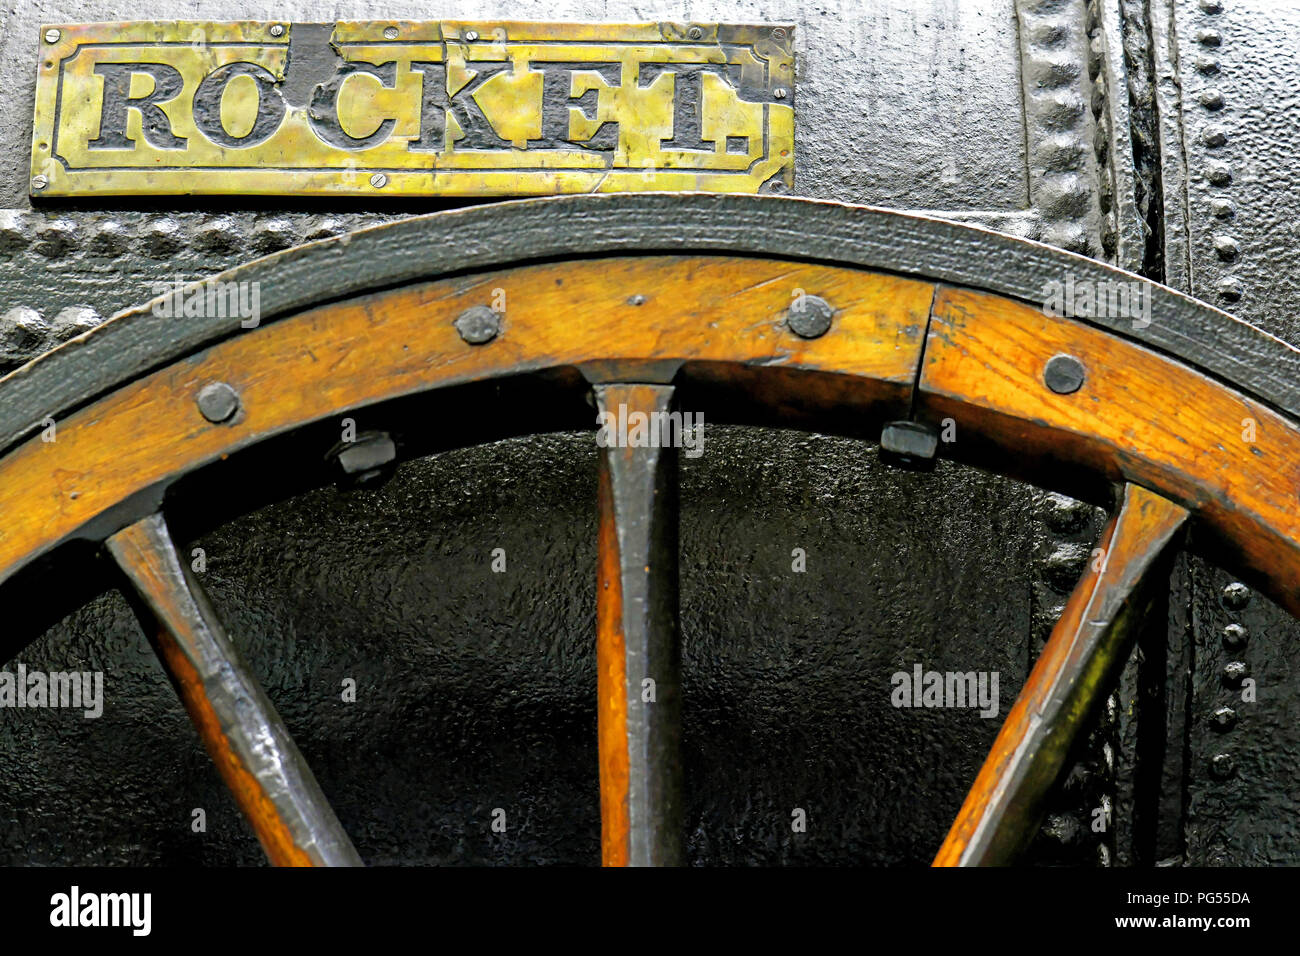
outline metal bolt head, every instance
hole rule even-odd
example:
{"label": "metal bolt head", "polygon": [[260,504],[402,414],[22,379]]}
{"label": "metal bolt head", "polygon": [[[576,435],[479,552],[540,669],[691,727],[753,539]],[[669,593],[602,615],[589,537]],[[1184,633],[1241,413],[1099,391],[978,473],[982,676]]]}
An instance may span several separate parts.
{"label": "metal bolt head", "polygon": [[1246,661],[1237,661],[1232,661],[1225,665],[1222,674],[1223,682],[1228,686],[1232,687],[1239,686],[1243,680],[1250,676],[1250,667]]}
{"label": "metal bolt head", "polygon": [[774,97],[779,100],[784,98],[788,95],[788,91],[784,87],[779,87],[774,90]]}
{"label": "metal bolt head", "polygon": [[334,461],[346,484],[356,486],[372,483],[377,478],[385,477],[391,471],[390,466],[396,461],[397,453],[395,442],[388,432],[362,432],[354,441],[339,443],[326,456]]}
{"label": "metal bolt head", "polygon": [[1090,511],[1090,507],[1083,503],[1059,494],[1049,493],[1046,500],[1045,522],[1050,529],[1059,534],[1072,534],[1081,531],[1086,524]]}
{"label": "metal bolt head", "polygon": [[1214,756],[1211,761],[1211,772],[1214,777],[1221,780],[1225,780],[1233,776],[1235,772],[1235,761],[1231,754],[1223,753]]}
{"label": "metal bolt head", "polygon": [[226,422],[233,418],[239,409],[240,405],[239,395],[233,387],[223,382],[215,382],[204,386],[199,392],[196,399],[201,414],[210,422],[216,424]]}
{"label": "metal bolt head", "polygon": [[471,42],[476,42],[479,38],[479,34],[475,31],[471,30],[466,32],[465,37],[466,41]]}
{"label": "metal bolt head", "polygon": [[1216,288],[1220,296],[1227,301],[1232,302],[1238,301],[1243,297],[1245,289],[1244,284],[1236,277],[1229,276],[1222,279],[1217,283]]}
{"label": "metal bolt head", "polygon": [[1225,732],[1233,728],[1237,721],[1237,714],[1232,708],[1224,706],[1217,709],[1211,714],[1211,725],[1216,731]]}
{"label": "metal bolt head", "polygon": [[1199,101],[1204,108],[1211,110],[1217,110],[1222,108],[1224,104],[1224,98],[1221,92],[1216,89],[1205,89],[1199,95]]}
{"label": "metal bolt head", "polygon": [[1232,651],[1239,651],[1245,648],[1248,642],[1249,634],[1248,630],[1245,626],[1235,623],[1225,626],[1222,636],[1222,642],[1225,649]]}
{"label": "metal bolt head", "polygon": [[1239,255],[1239,246],[1235,238],[1231,236],[1222,234],[1213,237],[1212,243],[1216,253],[1221,260],[1228,261],[1232,261]]}
{"label": "metal bolt head", "polygon": [[697,26],[693,26],[688,29],[687,34],[688,39],[697,40],[701,39],[703,36],[703,30]]}
{"label": "metal bolt head", "polygon": [[1215,218],[1222,219],[1230,218],[1234,215],[1235,211],[1233,204],[1230,200],[1219,198],[1215,198],[1210,201],[1209,208],[1211,213]]}
{"label": "metal bolt head", "polygon": [[1058,354],[1049,360],[1044,369],[1044,382],[1051,391],[1058,394],[1072,394],[1080,389],[1086,377],[1084,366],[1078,359],[1071,355]]}
{"label": "metal bolt head", "polygon": [[49,44],[55,44],[61,39],[61,31],[57,29],[51,28],[46,31],[44,35],[45,41]]}
{"label": "metal bolt head", "polygon": [[501,315],[488,306],[474,306],[461,313],[454,323],[456,330],[465,342],[472,345],[480,345],[492,341],[501,332]]}
{"label": "metal bolt head", "polygon": [[392,40],[397,39],[399,32],[397,28],[393,26],[389,26],[384,29],[383,34],[385,39]]}
{"label": "metal bolt head", "polygon": [[42,174],[38,174],[32,178],[31,183],[32,190],[40,190],[45,189],[48,185],[48,178]]}
{"label": "metal bolt head", "polygon": [[1222,186],[1229,184],[1232,180],[1232,171],[1225,165],[1216,163],[1210,165],[1206,171],[1206,177],[1211,184]]}
{"label": "metal bolt head", "polygon": [[1250,589],[1244,584],[1240,582],[1232,582],[1224,587],[1222,594],[1223,603],[1225,607],[1234,610],[1242,610],[1249,604],[1251,597]]}
{"label": "metal bolt head", "polygon": [[801,295],[792,304],[787,315],[787,323],[791,331],[802,338],[813,339],[824,335],[831,327],[834,310],[825,299],[811,295]]}
{"label": "metal bolt head", "polygon": [[781,40],[786,38],[786,30],[781,27],[772,28],[771,37],[776,40]]}
{"label": "metal bolt head", "polygon": [[387,183],[387,176],[382,173],[375,173],[370,177],[369,181],[372,186],[376,188],[383,188]]}
{"label": "metal bolt head", "polygon": [[271,36],[276,37],[284,36],[285,28],[282,24],[272,24],[269,30]]}
{"label": "metal bolt head", "polygon": [[883,461],[888,464],[912,470],[927,470],[932,467],[939,441],[938,431],[931,426],[920,422],[908,421],[897,421],[884,424],[880,444]]}

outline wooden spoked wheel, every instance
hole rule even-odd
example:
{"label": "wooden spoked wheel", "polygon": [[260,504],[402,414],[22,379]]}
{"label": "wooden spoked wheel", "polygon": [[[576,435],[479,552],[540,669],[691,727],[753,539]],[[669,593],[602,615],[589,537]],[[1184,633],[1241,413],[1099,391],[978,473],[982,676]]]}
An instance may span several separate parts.
{"label": "wooden spoked wheel", "polygon": [[[1294,614],[1300,605],[1300,353],[1225,313],[1086,259],[980,230],[888,212],[787,199],[658,195],[535,200],[423,217],[289,250],[218,276],[216,282],[259,282],[264,312],[253,329],[236,317],[162,317],[147,303],[0,380],[0,588],[28,590],[93,555],[110,556],[132,591],[157,650],[220,771],[275,864],[356,864],[360,860],[270,702],[247,670],[169,534],[167,516],[186,505],[186,484],[211,470],[251,461],[267,487],[292,464],[281,449],[347,412],[481,383],[534,382],[504,431],[545,428],[548,411],[587,393],[601,412],[703,411],[709,421],[760,421],[877,439],[902,458],[951,457],[1114,507],[1113,517],[935,860],[936,865],[1008,863],[1027,842],[1072,741],[1116,674],[1162,555],[1185,542],[1244,575]],[[600,453],[597,639],[602,846],[607,865],[682,863],[680,758],[675,451],[630,443]],[[1122,318],[1054,318],[1039,307],[1051,282],[1135,282],[1151,304],[1149,325]],[[345,472],[382,466],[397,450],[381,437],[343,452]]]}

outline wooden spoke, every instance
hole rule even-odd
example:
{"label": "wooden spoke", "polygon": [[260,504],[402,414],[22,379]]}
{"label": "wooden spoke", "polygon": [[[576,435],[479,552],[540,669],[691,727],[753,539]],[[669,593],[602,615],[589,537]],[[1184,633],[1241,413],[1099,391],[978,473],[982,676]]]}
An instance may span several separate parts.
{"label": "wooden spoke", "polygon": [[933,865],[1006,865],[1030,841],[1037,826],[1042,801],[1059,775],[1073,741],[1109,688],[1111,680],[1126,658],[1143,611],[1153,568],[1189,515],[1185,509],[1142,487],[1126,484],[1119,509],[1103,533],[1100,548],[1069,599],[1063,613],[1006,720]]}
{"label": "wooden spoke", "polygon": [[[623,447],[605,445],[601,450],[598,493],[599,524],[597,613],[598,723],[603,858],[604,865],[680,865],[684,859],[680,752],[680,660],[678,604],[676,449],[630,445]],[[633,415],[645,415],[650,423],[670,410],[674,388],[654,385],[604,385],[594,388],[600,413],[615,422],[627,422]]]}
{"label": "wooden spoke", "polygon": [[177,554],[162,515],[152,515],[111,536],[106,545],[149,612],[141,620],[221,775],[257,834],[272,864],[297,866],[362,865],[359,858],[271,702],[243,664],[201,588]]}

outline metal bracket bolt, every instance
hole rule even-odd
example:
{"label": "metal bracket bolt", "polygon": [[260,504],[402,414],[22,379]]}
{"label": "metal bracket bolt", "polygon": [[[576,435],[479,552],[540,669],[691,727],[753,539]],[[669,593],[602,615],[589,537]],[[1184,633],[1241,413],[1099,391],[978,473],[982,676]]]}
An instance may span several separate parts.
{"label": "metal bracket bolt", "polygon": [[880,444],[883,459],[887,463],[910,470],[923,470],[932,468],[939,440],[937,429],[927,424],[913,421],[897,421],[888,423],[883,427]]}
{"label": "metal bracket bolt", "polygon": [[1242,610],[1249,604],[1251,597],[1250,589],[1244,584],[1240,582],[1232,582],[1224,587],[1222,594],[1223,605],[1227,608],[1233,610]]}
{"label": "metal bracket bolt", "polygon": [[1235,772],[1235,761],[1231,754],[1223,753],[1214,756],[1211,761],[1211,772],[1216,779],[1225,780],[1233,776]]}
{"label": "metal bracket bolt", "polygon": [[1214,729],[1221,732],[1225,732],[1232,729],[1235,725],[1237,721],[1237,714],[1232,708],[1224,706],[1217,709],[1211,714],[1211,723]]}
{"label": "metal bracket bolt", "polygon": [[1244,661],[1231,661],[1224,666],[1222,674],[1223,681],[1227,686],[1234,687],[1240,686],[1243,680],[1250,676],[1250,668],[1248,663]]}
{"label": "metal bracket bolt", "polygon": [[333,462],[340,472],[340,483],[350,487],[372,484],[387,476],[397,457],[396,443],[389,433],[381,431],[368,431],[360,434],[352,441],[337,443],[327,454],[327,459]]}

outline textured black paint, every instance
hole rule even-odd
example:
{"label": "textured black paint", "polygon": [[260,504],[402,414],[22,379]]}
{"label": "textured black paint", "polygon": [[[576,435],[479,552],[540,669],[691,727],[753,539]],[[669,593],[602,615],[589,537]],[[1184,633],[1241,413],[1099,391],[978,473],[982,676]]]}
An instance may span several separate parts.
{"label": "textured black paint", "polygon": [[[594,648],[596,447],[591,433],[512,440],[409,462],[380,490],[318,490],[238,520],[184,548],[204,547],[208,569],[201,577],[251,669],[260,678],[366,863],[596,863],[599,857]],[[1023,583],[1031,557],[1022,542],[1033,518],[1017,485],[943,462],[928,476],[883,467],[861,443],[800,433],[720,426],[708,430],[704,456],[682,462],[682,599],[688,860],[695,863],[927,863],[1001,722],[967,710],[895,709],[890,675],[919,663],[936,670],[999,670],[1002,717],[1023,680],[1031,598]],[[18,657],[33,668],[102,667],[106,672],[106,716],[93,722],[56,711],[0,711],[0,752],[14,769],[0,800],[0,862],[258,862],[262,854],[217,778],[123,601],[114,593],[95,601]],[[201,838],[188,830],[192,807],[207,808],[209,832]],[[345,676],[358,681],[357,704],[340,701]],[[808,833],[791,832],[793,809],[807,811]],[[488,828],[497,807],[506,810],[506,834]],[[495,547],[506,550],[506,573],[490,570]],[[791,570],[796,546],[806,551],[806,572]]]}

